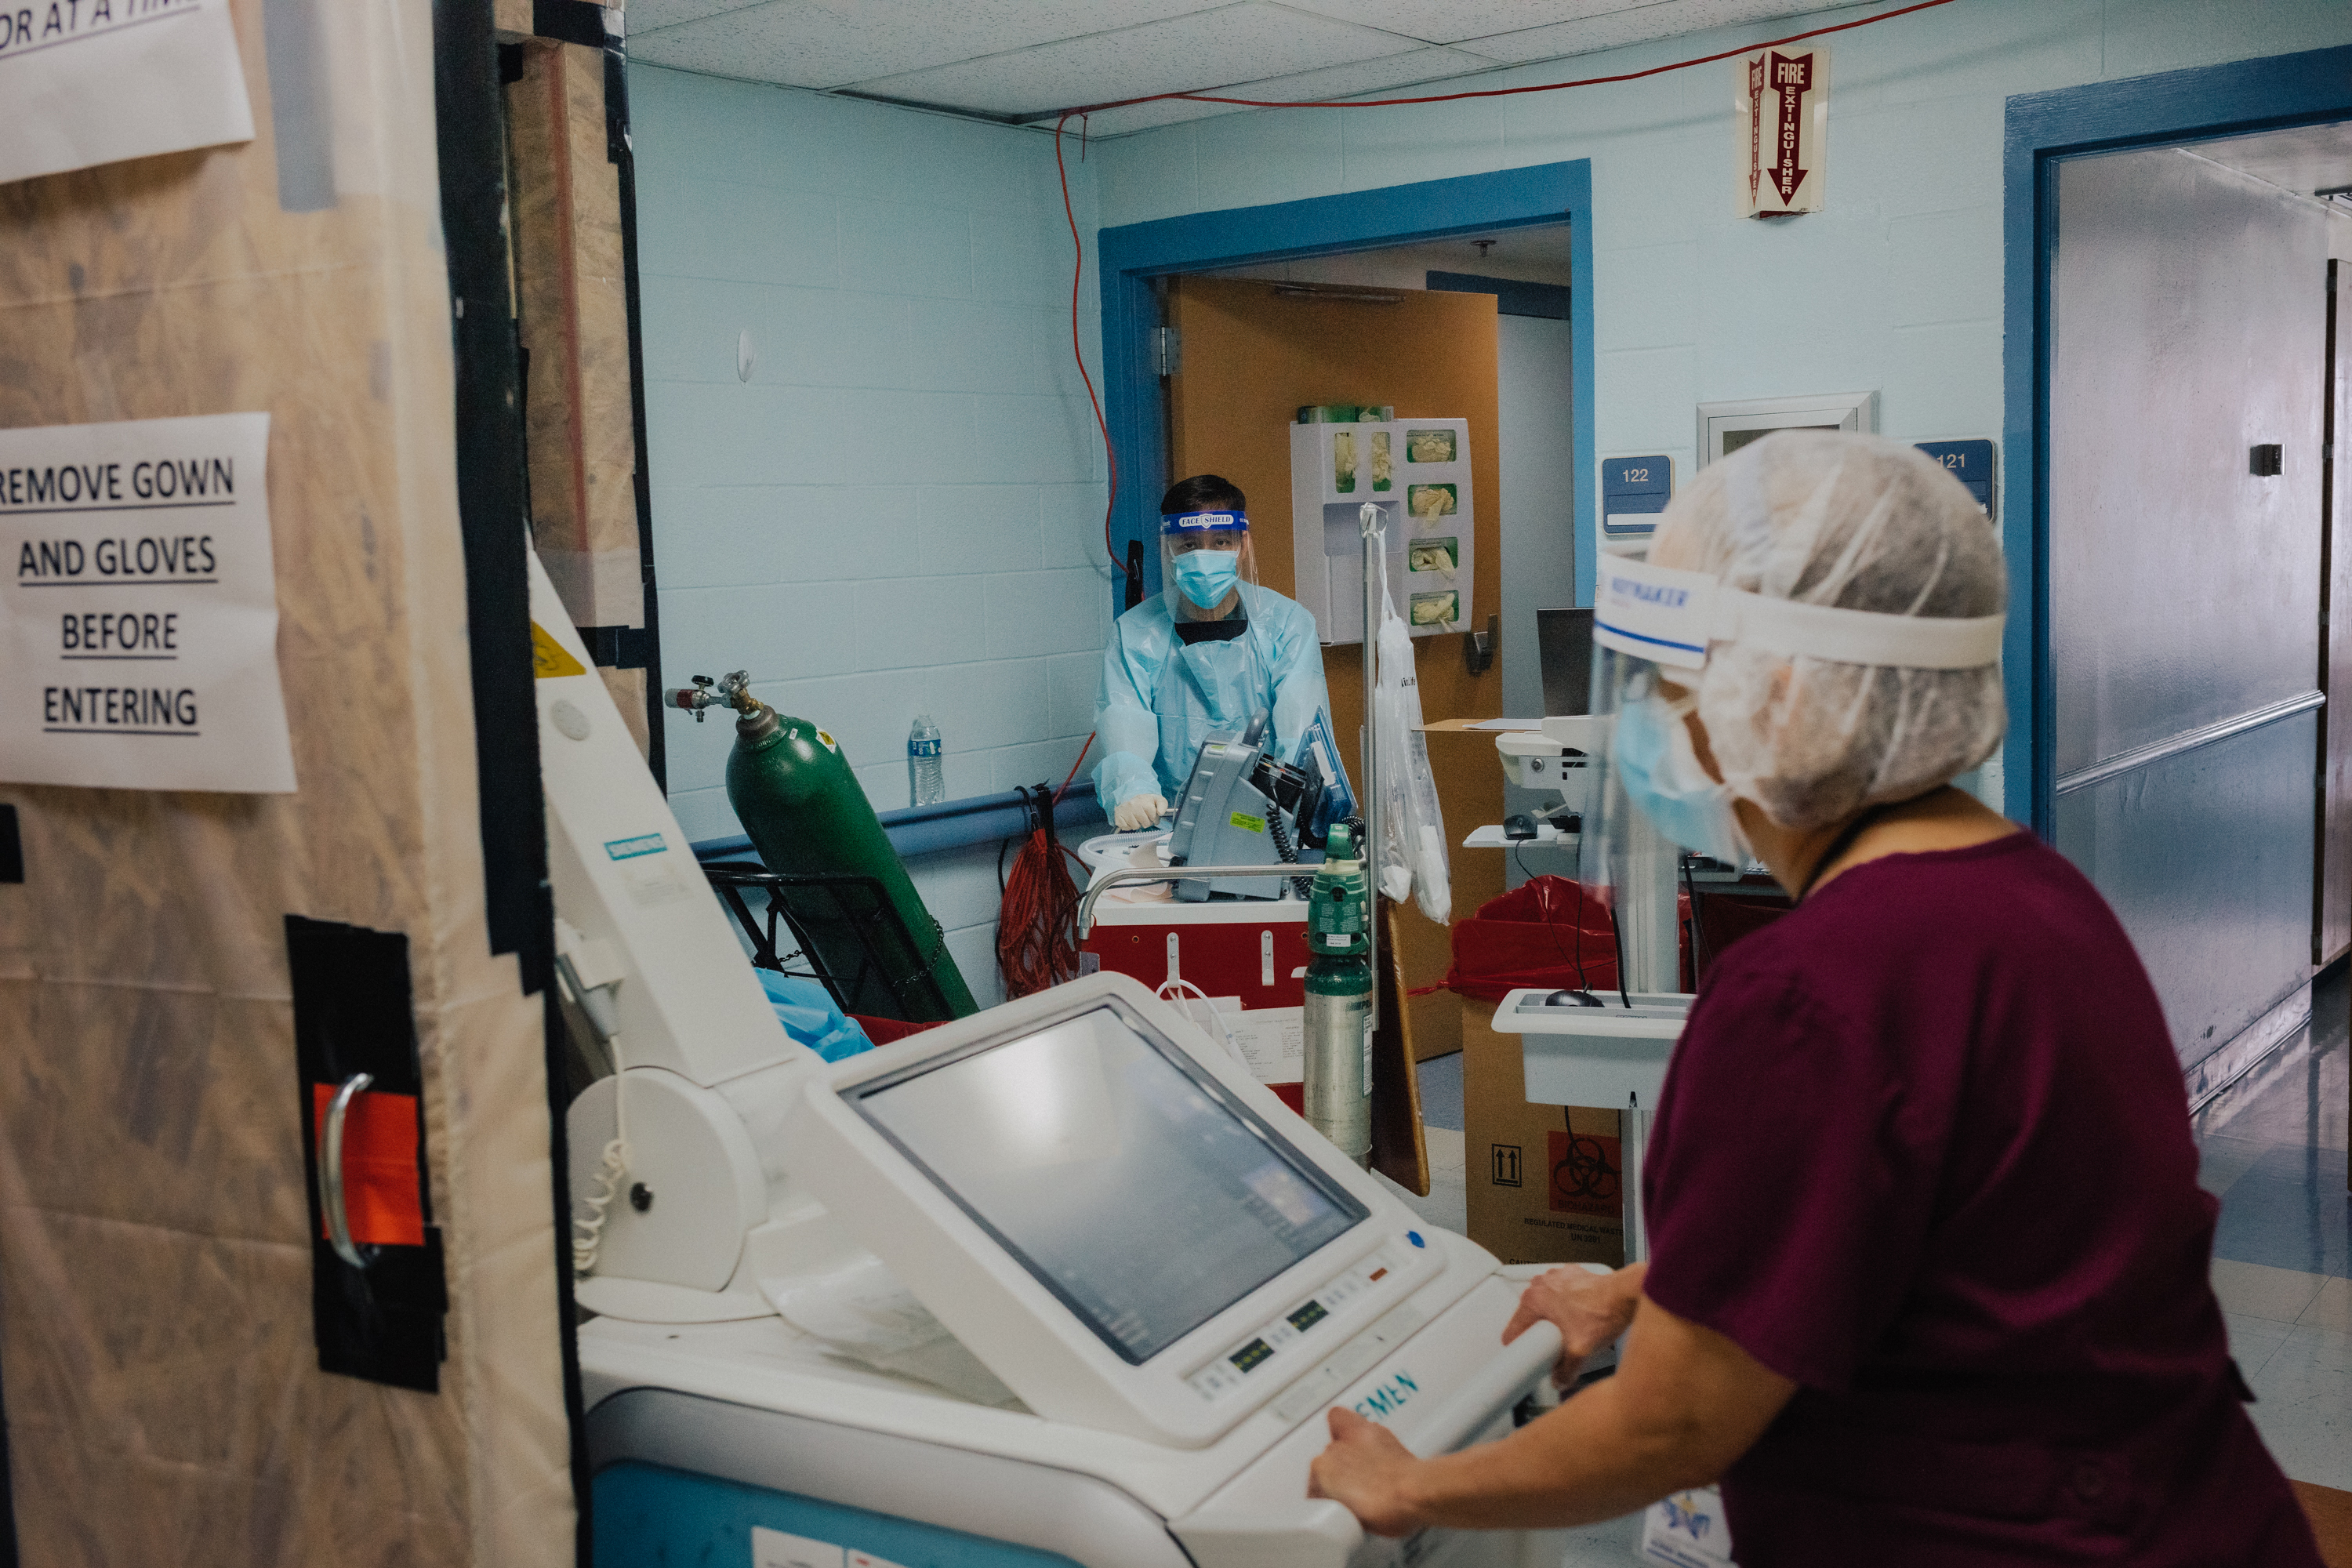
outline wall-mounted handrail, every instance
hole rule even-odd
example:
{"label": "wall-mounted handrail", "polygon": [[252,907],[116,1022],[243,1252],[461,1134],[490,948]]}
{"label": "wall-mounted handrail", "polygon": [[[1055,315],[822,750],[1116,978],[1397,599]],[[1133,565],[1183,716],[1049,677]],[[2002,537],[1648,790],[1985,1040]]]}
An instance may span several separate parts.
{"label": "wall-mounted handrail", "polygon": [[2268,724],[2323,707],[2326,694],[2314,689],[2275,703],[2133,749],[2056,779],[2053,794],[2061,797],[2104,782],[2128,772],[2241,735]]}

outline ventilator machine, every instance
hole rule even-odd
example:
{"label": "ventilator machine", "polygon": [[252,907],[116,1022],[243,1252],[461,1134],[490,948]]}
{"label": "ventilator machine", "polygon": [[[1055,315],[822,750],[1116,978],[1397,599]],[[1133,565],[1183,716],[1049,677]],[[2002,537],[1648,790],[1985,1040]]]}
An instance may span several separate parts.
{"label": "ventilator machine", "polygon": [[536,681],[563,983],[616,1069],[578,1096],[568,1115],[582,1374],[597,1563],[751,1563],[757,1568],[1342,1568],[1342,1564],[1551,1564],[1562,1543],[1542,1533],[1429,1531],[1403,1542],[1369,1539],[1344,1506],[1307,1497],[1307,1466],[1328,1440],[1324,1411],[1342,1405],[1383,1423],[1424,1455],[1501,1436],[1554,1365],[1560,1341],[1549,1323],[1501,1345],[1521,1285],[1475,1244],[1424,1224],[1174,1009],[1124,975],[1099,973],[830,1065],[786,1037],[541,568],[532,563],[532,619],[580,668]]}

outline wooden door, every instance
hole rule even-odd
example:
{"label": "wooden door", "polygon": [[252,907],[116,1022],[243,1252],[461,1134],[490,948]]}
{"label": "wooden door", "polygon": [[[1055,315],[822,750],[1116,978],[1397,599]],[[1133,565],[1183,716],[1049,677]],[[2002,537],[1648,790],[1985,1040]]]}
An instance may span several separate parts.
{"label": "wooden door", "polygon": [[[1247,496],[1259,573],[1265,587],[1294,593],[1289,431],[1299,405],[1337,403],[1391,404],[1399,418],[1467,418],[1473,467],[1474,623],[1500,609],[1500,515],[1496,312],[1494,296],[1314,286],[1311,294],[1262,280],[1179,278],[1170,290],[1171,320],[1181,339],[1181,372],[1170,380],[1171,475],[1218,472]],[[1453,911],[1457,920],[1504,889],[1501,856],[1457,847],[1469,828],[1501,817],[1501,774],[1492,745],[1431,749],[1453,854]],[[1501,661],[1470,675],[1459,635],[1416,639],[1419,689],[1425,721],[1499,717],[1502,711]],[[1334,730],[1360,793],[1367,784],[1356,743],[1363,710],[1361,645],[1349,644],[1324,650]],[[1408,906],[1394,921],[1402,981],[1408,990],[1442,980],[1450,961],[1450,933]],[[1459,1010],[1435,995],[1407,1005],[1403,1022],[1413,1057],[1422,1059],[1460,1049]]]}

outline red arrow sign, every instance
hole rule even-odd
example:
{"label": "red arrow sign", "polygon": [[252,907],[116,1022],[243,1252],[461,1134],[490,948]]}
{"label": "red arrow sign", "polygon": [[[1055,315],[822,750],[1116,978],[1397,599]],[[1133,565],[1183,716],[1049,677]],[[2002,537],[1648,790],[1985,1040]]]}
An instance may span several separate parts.
{"label": "red arrow sign", "polygon": [[1803,96],[1813,87],[1814,57],[1811,54],[1790,58],[1775,52],[1769,58],[1769,87],[1779,96],[1778,136],[1772,165],[1772,182],[1784,205],[1793,201],[1794,195],[1808,173],[1798,165]]}
{"label": "red arrow sign", "polygon": [[1765,92],[1767,73],[1765,63],[1761,58],[1747,61],[1748,100],[1748,118],[1751,134],[1750,153],[1748,163],[1748,205],[1751,211],[1757,205],[1757,188],[1760,180],[1762,167],[1760,114],[1762,99]]}

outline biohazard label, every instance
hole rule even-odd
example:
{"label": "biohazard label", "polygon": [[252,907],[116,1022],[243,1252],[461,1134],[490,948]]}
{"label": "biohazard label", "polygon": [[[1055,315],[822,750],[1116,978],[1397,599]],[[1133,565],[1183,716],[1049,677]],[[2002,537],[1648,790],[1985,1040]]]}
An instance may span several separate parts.
{"label": "biohazard label", "polygon": [[554,637],[534,621],[530,626],[534,678],[542,679],[574,676],[585,673],[587,668],[566,650]]}
{"label": "biohazard label", "polygon": [[1549,1168],[1548,1207],[1552,1212],[1618,1217],[1623,1209],[1620,1140],[1553,1130],[1548,1132]]}

